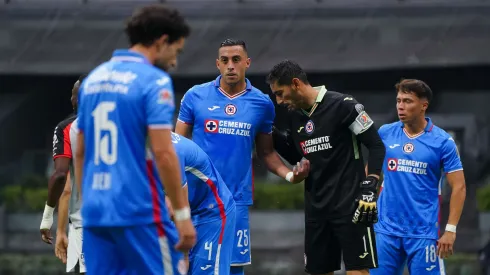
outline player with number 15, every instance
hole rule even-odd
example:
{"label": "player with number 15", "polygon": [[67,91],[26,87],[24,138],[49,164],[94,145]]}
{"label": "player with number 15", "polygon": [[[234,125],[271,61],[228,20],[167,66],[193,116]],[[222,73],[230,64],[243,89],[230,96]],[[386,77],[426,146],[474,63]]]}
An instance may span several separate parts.
{"label": "player with number 15", "polygon": [[[82,217],[84,232],[83,246],[88,274],[187,274],[187,268],[180,250],[186,252],[195,244],[196,234],[190,218],[189,204],[181,185],[181,176],[178,159],[172,144],[171,133],[174,104],[172,81],[165,71],[176,64],[176,59],[181,50],[190,31],[189,27],[179,12],[159,5],[151,5],[137,10],[127,23],[126,30],[131,46],[129,50],[116,50],[111,60],[95,68],[83,82],[79,92],[78,135],[75,166],[76,181],[82,195]],[[164,188],[173,205],[175,226],[171,222],[165,206]],[[145,147],[148,138],[156,165],[146,161],[147,151]]]}

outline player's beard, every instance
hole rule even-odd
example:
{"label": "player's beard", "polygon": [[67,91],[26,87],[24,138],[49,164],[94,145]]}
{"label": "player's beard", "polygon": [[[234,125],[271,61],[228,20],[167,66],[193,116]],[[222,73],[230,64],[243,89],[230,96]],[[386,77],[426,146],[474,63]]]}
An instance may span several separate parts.
{"label": "player's beard", "polygon": [[169,70],[169,67],[167,63],[166,62],[161,60],[157,60],[154,65],[156,67],[166,72],[170,71]]}
{"label": "player's beard", "polygon": [[304,101],[297,90],[292,89],[290,95],[290,101],[291,103],[289,105],[288,110],[292,111],[296,111],[300,109],[301,109],[304,104]]}

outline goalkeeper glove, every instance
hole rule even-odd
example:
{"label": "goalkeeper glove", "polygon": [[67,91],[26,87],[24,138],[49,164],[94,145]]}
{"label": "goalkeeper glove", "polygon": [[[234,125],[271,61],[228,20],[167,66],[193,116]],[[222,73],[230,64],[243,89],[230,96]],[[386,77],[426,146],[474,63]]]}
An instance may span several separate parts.
{"label": "goalkeeper glove", "polygon": [[356,224],[360,223],[368,225],[372,225],[378,221],[377,200],[377,189],[378,179],[372,176],[368,176],[361,184],[360,189],[360,195],[356,199],[356,203],[357,207],[353,217],[352,222]]}

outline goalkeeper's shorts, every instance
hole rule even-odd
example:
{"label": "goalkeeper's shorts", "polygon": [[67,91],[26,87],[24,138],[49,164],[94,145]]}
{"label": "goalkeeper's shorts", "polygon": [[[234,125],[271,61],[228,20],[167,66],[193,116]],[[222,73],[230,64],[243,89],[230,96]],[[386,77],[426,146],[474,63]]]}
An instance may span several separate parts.
{"label": "goalkeeper's shorts", "polygon": [[341,269],[341,261],[343,260],[347,271],[352,270],[360,270],[376,268],[378,264],[375,235],[374,231],[372,226],[368,227],[364,225],[353,223],[351,215],[339,218],[320,220],[307,220],[305,223],[305,254],[304,256],[306,272],[312,274],[323,274],[335,271]]}

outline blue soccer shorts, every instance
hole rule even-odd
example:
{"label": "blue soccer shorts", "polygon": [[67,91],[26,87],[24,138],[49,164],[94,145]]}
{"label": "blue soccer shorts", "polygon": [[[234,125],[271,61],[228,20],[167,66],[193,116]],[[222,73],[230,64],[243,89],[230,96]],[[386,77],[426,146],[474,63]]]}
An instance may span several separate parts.
{"label": "blue soccer shorts", "polygon": [[236,222],[235,229],[232,261],[231,266],[243,266],[251,264],[251,256],[250,237],[249,214],[249,206],[245,205],[236,205]]}
{"label": "blue soccer shorts", "polygon": [[196,225],[197,239],[196,244],[190,252],[189,257],[190,264],[189,269],[189,275],[229,275],[232,258],[232,254],[234,247],[234,238],[236,219],[236,211],[235,206],[226,213],[226,218],[200,224]]}
{"label": "blue soccer shorts", "polygon": [[87,274],[122,275],[143,274],[151,275],[156,274],[163,275],[183,275],[187,274],[187,268],[184,262],[183,254],[174,249],[178,239],[176,228],[168,227],[163,228],[163,224],[150,224],[146,225],[127,227],[94,227],[84,228],[83,237],[84,240],[83,245]]}
{"label": "blue soccer shorts", "polygon": [[443,260],[437,256],[437,241],[434,239],[412,238],[399,237],[380,233],[376,233],[377,246],[379,266],[375,269],[370,270],[370,274],[375,275],[402,275],[406,263],[410,274],[415,274],[446,275]]}

